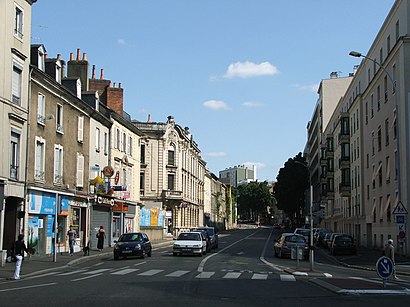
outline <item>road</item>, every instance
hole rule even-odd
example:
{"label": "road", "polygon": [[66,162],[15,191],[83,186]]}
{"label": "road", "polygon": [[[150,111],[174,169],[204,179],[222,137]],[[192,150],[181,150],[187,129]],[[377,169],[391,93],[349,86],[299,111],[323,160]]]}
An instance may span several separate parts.
{"label": "road", "polygon": [[[314,281],[330,278],[362,278],[371,279],[375,278],[374,272],[347,269],[334,264],[331,258],[324,252],[318,252],[316,266],[320,266],[321,273],[296,275],[291,273],[309,267],[309,261],[300,261],[297,268],[295,260],[274,258],[272,247],[274,240],[279,236],[279,232],[270,228],[236,230],[221,234],[219,240],[219,248],[204,256],[172,256],[172,245],[154,249],[152,257],[143,259],[130,259],[115,261],[110,257],[91,260],[75,266],[28,277],[19,281],[7,281],[0,283],[0,305],[5,306],[136,306],[323,306],[345,306],[348,302],[349,306],[384,306],[388,304],[410,302],[410,295],[339,295],[319,285]],[[409,284],[408,279],[399,282]]]}

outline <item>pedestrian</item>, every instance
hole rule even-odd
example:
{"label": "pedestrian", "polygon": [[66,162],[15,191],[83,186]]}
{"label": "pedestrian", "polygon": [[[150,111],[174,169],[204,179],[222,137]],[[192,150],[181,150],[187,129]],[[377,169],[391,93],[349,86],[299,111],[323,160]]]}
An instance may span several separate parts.
{"label": "pedestrian", "polygon": [[97,233],[98,242],[97,243],[97,247],[100,252],[103,250],[104,244],[104,240],[106,236],[106,234],[103,226],[100,226],[100,228]]}
{"label": "pedestrian", "polygon": [[73,256],[74,252],[74,247],[76,236],[76,231],[72,229],[72,225],[70,225],[69,230],[67,233],[68,240],[69,244],[69,250],[70,256]]}
{"label": "pedestrian", "polygon": [[385,253],[386,257],[390,258],[393,264],[393,277],[396,279],[398,279],[397,274],[396,276],[395,261],[395,249],[393,244],[393,240],[391,239],[390,238],[387,242],[387,245],[385,249]]}
{"label": "pedestrian", "polygon": [[16,242],[14,242],[12,250],[15,258],[16,260],[16,265],[14,274],[12,278],[11,279],[15,280],[19,280],[20,278],[20,274],[22,263],[24,259],[24,252],[29,253],[24,241],[24,236],[23,234],[19,234]]}

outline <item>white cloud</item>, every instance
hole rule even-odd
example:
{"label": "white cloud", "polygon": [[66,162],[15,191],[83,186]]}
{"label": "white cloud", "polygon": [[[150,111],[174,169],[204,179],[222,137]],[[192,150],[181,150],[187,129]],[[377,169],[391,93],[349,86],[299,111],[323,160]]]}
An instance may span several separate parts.
{"label": "white cloud", "polygon": [[125,39],[121,38],[120,37],[117,41],[118,44],[122,45],[126,45],[126,43]]}
{"label": "white cloud", "polygon": [[299,90],[306,91],[314,92],[316,93],[319,87],[319,85],[317,84],[306,85],[294,84],[294,87],[298,88]]}
{"label": "white cloud", "polygon": [[263,62],[259,64],[248,61],[245,62],[238,62],[230,64],[228,68],[224,77],[229,79],[238,77],[241,78],[248,78],[262,76],[279,74],[279,70],[269,62]]}
{"label": "white cloud", "polygon": [[248,101],[244,102],[242,105],[245,107],[251,108],[256,107],[262,106],[263,104],[258,102]]}
{"label": "white cloud", "polygon": [[210,153],[206,153],[205,156],[212,157],[217,157],[215,158],[221,157],[225,157],[227,154],[224,152],[208,152]]}
{"label": "white cloud", "polygon": [[209,101],[205,101],[203,104],[204,107],[209,108],[215,110],[230,110],[230,108],[224,101],[216,100],[207,100]]}
{"label": "white cloud", "polygon": [[259,170],[267,167],[267,165],[261,162],[253,162],[247,161],[249,162],[245,162],[242,164],[249,168],[253,168],[251,167],[256,166],[256,167],[257,172],[259,168]]}

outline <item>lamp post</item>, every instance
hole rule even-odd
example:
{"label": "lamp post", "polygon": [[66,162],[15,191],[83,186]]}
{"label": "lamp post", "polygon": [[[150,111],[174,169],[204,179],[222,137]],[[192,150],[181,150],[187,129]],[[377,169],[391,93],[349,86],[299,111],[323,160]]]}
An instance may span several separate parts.
{"label": "lamp post", "polygon": [[[397,84],[390,74],[387,70],[385,66],[373,59],[356,51],[352,51],[348,54],[351,56],[360,58],[361,57],[367,59],[371,61],[380,67],[386,74],[392,84],[392,94],[394,98],[394,102],[396,111],[395,121],[396,119],[397,140],[396,144],[397,154],[397,158],[396,156],[397,162],[397,179],[398,199],[397,206],[401,201],[401,181],[400,152],[400,121],[398,117],[400,113],[399,114],[398,98],[397,100],[398,91]],[[405,223],[405,229],[408,227]]]}
{"label": "lamp post", "polygon": [[309,211],[310,225],[310,236],[309,249],[309,253],[310,271],[314,271],[314,255],[313,234],[313,185],[311,184],[310,175],[310,171],[307,165],[299,161],[292,161],[296,164],[302,165],[307,171],[309,176],[309,181],[310,189],[309,187],[310,193]]}

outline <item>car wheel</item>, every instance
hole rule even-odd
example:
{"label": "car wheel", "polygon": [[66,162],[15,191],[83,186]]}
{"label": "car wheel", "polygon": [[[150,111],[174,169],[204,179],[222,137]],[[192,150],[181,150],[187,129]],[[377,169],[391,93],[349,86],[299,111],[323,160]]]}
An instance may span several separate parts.
{"label": "car wheel", "polygon": [[179,255],[175,252],[173,252],[173,256],[177,256]]}
{"label": "car wheel", "polygon": [[116,254],[114,254],[114,260],[119,260],[119,256]]}
{"label": "car wheel", "polygon": [[143,250],[140,258],[143,259],[145,258],[145,255]]}
{"label": "car wheel", "polygon": [[153,256],[152,255],[152,251],[151,249],[147,255],[149,257]]}

